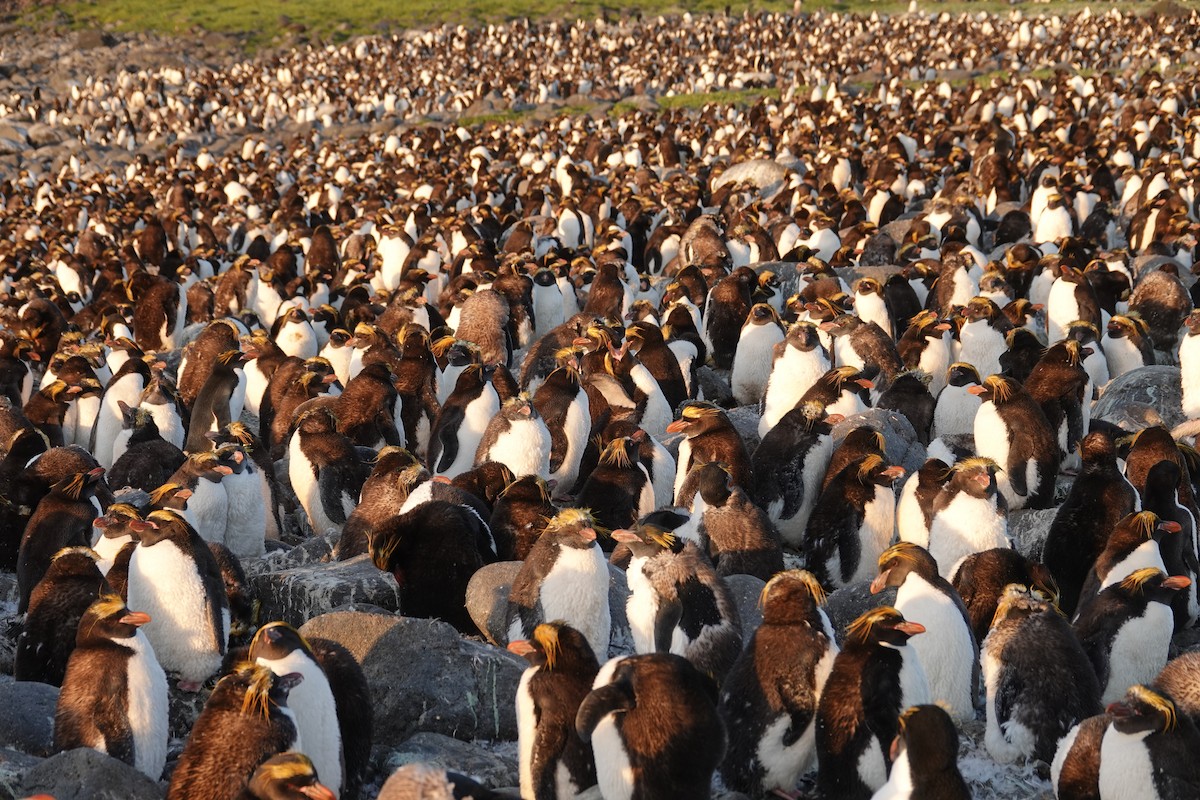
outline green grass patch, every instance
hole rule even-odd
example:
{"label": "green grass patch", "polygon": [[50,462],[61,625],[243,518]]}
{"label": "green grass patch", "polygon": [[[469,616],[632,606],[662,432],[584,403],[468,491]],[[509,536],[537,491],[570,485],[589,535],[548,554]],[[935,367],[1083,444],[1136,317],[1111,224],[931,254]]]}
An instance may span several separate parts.
{"label": "green grass patch", "polygon": [[[176,35],[207,31],[236,35],[251,50],[300,36],[319,42],[341,42],[356,35],[389,32],[444,23],[482,24],[500,23],[520,18],[548,18],[587,19],[641,12],[649,15],[679,13],[720,13],[726,8],[726,0],[576,0],[563,3],[552,0],[306,0],[80,0],[63,0],[52,5],[35,6],[17,20],[36,26],[64,24],[71,28],[97,27],[114,32],[151,31]],[[895,13],[907,10],[908,0],[804,0],[804,10]],[[921,1],[920,10],[932,12],[991,11],[1005,13],[1012,8],[1006,0],[946,0],[942,2]],[[1028,14],[1082,9],[1086,3],[1069,0],[1056,0],[1045,4],[1024,3],[1020,7]],[[741,0],[730,4],[733,11],[791,9],[792,0]],[[1151,0],[1125,0],[1121,5],[1148,10]],[[1111,3],[1096,3],[1097,12],[1111,8]],[[1182,0],[1189,7],[1200,5],[1200,0]]]}

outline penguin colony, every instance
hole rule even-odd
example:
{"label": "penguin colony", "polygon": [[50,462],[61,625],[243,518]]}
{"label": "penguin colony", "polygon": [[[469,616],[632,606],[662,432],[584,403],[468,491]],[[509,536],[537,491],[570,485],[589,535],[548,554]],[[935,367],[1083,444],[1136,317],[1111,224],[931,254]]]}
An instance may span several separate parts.
{"label": "penguin colony", "polygon": [[[14,91],[0,99],[4,117],[61,129],[82,146],[54,163],[21,156],[0,183],[6,213],[0,221],[0,567],[15,573],[21,623],[14,677],[60,685],[55,746],[97,748],[168,784],[167,798],[359,797],[369,770],[373,705],[362,669],[345,648],[259,616],[244,570],[311,537],[326,537],[339,561],[362,557],[397,581],[403,615],[439,618],[529,660],[516,695],[520,797],[710,798],[715,786],[757,797],[970,798],[956,759],[963,734],[982,740],[991,760],[1042,768],[1059,800],[1200,797],[1196,625],[1200,401],[1200,314],[1194,273],[1200,228],[1200,81],[1179,56],[1200,34],[1197,12],[1144,20],[1116,9],[1062,16],[765,14],[442,28],[289,52],[212,70],[144,69],[91,77],[61,93]],[[601,101],[769,85],[780,90],[747,108],[640,110],[471,126],[428,122],[488,102],[540,103],[583,94]],[[378,797],[506,797],[446,769],[410,764],[388,779]],[[465,608],[470,579],[494,562],[518,562],[493,630]],[[208,697],[180,753],[167,756],[168,685]],[[631,644],[612,626],[612,572],[624,572]],[[1103,413],[1105,396],[1153,381],[1165,392]],[[511,51],[554,52],[511,80]],[[758,594],[759,625],[735,595]],[[888,605],[852,600],[894,590]],[[959,86],[946,74],[990,74]],[[1045,533],[1017,537],[1032,518]]]}

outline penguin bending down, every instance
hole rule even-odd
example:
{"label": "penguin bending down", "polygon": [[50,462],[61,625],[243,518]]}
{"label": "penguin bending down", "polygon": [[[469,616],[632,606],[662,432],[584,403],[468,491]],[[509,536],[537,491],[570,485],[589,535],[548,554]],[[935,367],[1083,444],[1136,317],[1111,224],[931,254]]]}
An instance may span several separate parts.
{"label": "penguin bending down", "polygon": [[794,409],[806,392],[825,374],[833,367],[829,354],[821,343],[818,328],[810,322],[795,322],[788,330],[785,340],[774,347],[770,376],[765,392],[763,413],[759,424],[758,432],[761,439],[790,411]]}
{"label": "penguin bending down", "polygon": [[149,641],[140,628],[151,620],[146,613],[130,611],[118,595],[104,594],[89,607],[81,619],[75,648],[72,653],[58,698],[54,724],[54,743],[57,751],[90,747],[129,764],[154,781],[160,780],[166,761],[168,738],[168,691],[166,678]]}
{"label": "penguin bending down", "polygon": [[725,751],[726,735],[716,708],[717,696],[715,684],[685,659],[677,655],[657,653],[614,658],[600,669],[590,693],[583,699],[576,717],[576,731],[593,749],[601,795],[616,798],[676,798],[680,800],[705,800],[711,796],[712,776]]}
{"label": "penguin bending down", "polygon": [[970,800],[971,793],[958,768],[957,759],[959,741],[958,732],[952,719],[939,705],[921,705],[909,708],[900,717],[899,730],[891,746],[892,765],[887,784],[872,796],[872,800]]}
{"label": "penguin bending down", "polygon": [[129,562],[128,603],[150,615],[144,631],[165,671],[178,674],[180,688],[193,692],[220,667],[227,646],[230,623],[230,611],[220,570],[210,549],[184,518],[169,509],[150,512],[147,521],[154,526],[143,532]]}
{"label": "penguin bending down", "polygon": [[172,777],[166,796],[168,800],[191,800],[202,797],[208,800],[240,800],[256,768],[269,758],[280,753],[302,748],[293,714],[287,705],[288,694],[302,679],[296,673],[277,677],[268,667],[244,662],[218,681],[193,727]]}
{"label": "penguin bending down", "polygon": [[976,642],[981,644],[987,634],[1005,588],[1010,584],[1029,586],[1049,598],[1059,598],[1059,589],[1050,571],[1043,564],[1030,560],[1013,548],[1003,547],[972,554],[963,559],[955,571],[952,584],[964,603]]}
{"label": "penguin bending down", "polygon": [[1079,721],[1100,712],[1100,691],[1094,671],[1069,625],[1050,601],[1022,586],[1010,585],[1003,594],[991,628],[981,648],[982,671],[986,686],[987,714],[985,742],[988,751],[999,763],[1011,763],[1021,757],[1052,761],[1058,741]]}
{"label": "penguin bending down", "polygon": [[559,512],[549,524],[528,555],[513,582],[508,604],[506,623],[509,641],[529,638],[538,624],[550,620],[561,620],[580,631],[595,652],[607,654],[611,621],[609,609],[609,568],[597,540],[597,522],[587,510],[569,508]]}
{"label": "penguin bending down", "polygon": [[742,488],[734,483],[727,466],[719,462],[697,466],[684,487],[685,496],[694,486],[693,518],[698,518],[708,553],[716,565],[718,575],[742,574],[753,575],[765,581],[784,568],[779,535],[763,510],[751,501]]}
{"label": "penguin bending down", "polygon": [[728,788],[754,796],[775,790],[787,793],[793,791],[800,776],[815,765],[815,718],[821,695],[838,650],[832,627],[822,607],[826,595],[813,575],[800,569],[775,574],[760,594],[764,618],[724,680],[718,709],[727,730],[735,732],[721,767],[721,778]]}
{"label": "penguin bending down", "polygon": [[915,653],[908,645],[910,637],[926,632],[920,624],[908,621],[895,608],[881,607],[869,611],[848,625],[843,649],[836,657],[819,702],[816,721],[816,738],[818,762],[818,786],[823,796],[859,800],[866,800],[886,783],[890,762],[891,744],[898,732],[901,712],[910,706],[929,702],[929,686]]}
{"label": "penguin bending down", "polygon": [[507,649],[528,659],[530,666],[523,672],[517,691],[516,701],[518,725],[519,775],[522,797],[537,800],[554,800],[561,797],[573,797],[596,784],[597,777],[593,753],[576,732],[575,721],[579,706],[591,690],[600,666],[587,641],[579,631],[561,622],[538,624],[531,639],[511,642]]}

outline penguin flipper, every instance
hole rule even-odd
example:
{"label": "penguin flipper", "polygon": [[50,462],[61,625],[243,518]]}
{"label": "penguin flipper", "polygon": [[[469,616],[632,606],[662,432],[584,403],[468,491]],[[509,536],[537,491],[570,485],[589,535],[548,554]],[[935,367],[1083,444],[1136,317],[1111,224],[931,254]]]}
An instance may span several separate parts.
{"label": "penguin flipper", "polygon": [[632,687],[627,680],[622,678],[604,686],[594,689],[585,697],[578,710],[575,723],[577,733],[585,743],[589,743],[593,732],[603,717],[614,711],[627,711],[635,707],[636,702]]}
{"label": "penguin flipper", "polygon": [[670,653],[674,633],[682,618],[683,605],[680,597],[677,595],[669,599],[665,599],[660,602],[655,615],[654,634],[655,652],[662,653]]}
{"label": "penguin flipper", "polygon": [[1027,481],[1027,462],[1020,462],[1015,468],[1008,471],[1009,482],[1014,492],[1022,497],[1028,497],[1029,493],[1029,487]]}
{"label": "penguin flipper", "polygon": [[319,491],[323,510],[330,520],[338,524],[344,524],[348,516],[344,501],[347,494],[352,493],[357,497],[357,492],[353,492],[353,481],[346,485],[344,479],[349,476],[342,464],[321,469],[318,478]]}
{"label": "penguin flipper", "polygon": [[1002,732],[1006,730],[1006,725],[1012,717],[1019,697],[1024,688],[1024,680],[1013,670],[1007,670],[1006,674],[998,687],[994,706],[998,725]]}
{"label": "penguin flipper", "polygon": [[[465,410],[458,406],[448,406],[443,408],[438,420],[437,440],[440,447],[440,456],[433,465],[433,472],[440,473],[452,466],[458,454],[459,444],[457,433],[460,428],[465,417]],[[434,447],[431,442],[430,448]]]}

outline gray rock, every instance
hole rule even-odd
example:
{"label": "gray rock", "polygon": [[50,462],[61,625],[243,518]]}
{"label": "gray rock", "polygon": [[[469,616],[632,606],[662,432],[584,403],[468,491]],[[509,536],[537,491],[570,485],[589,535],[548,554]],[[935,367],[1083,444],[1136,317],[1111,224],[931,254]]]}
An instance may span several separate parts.
{"label": "gray rock", "polygon": [[759,602],[762,591],[765,586],[765,582],[759,578],[753,576],[737,574],[724,577],[725,582],[729,589],[737,606],[742,627],[743,642],[748,642],[752,632],[762,623],[762,611]]}
{"label": "gray rock", "polygon": [[13,681],[0,684],[0,747],[8,747],[31,755],[45,757],[54,753],[53,734],[55,713],[59,691],[57,687],[42,683]]}
{"label": "gray rock", "polygon": [[[508,599],[512,583],[519,571],[522,561],[496,562],[482,568],[473,575],[467,589],[466,604],[468,612],[487,640],[500,646],[508,644],[508,635],[505,623]],[[610,631],[610,654],[596,654],[602,662],[612,655],[632,652],[632,640],[626,615],[626,606],[628,590],[624,571],[609,565],[610,577],[609,597],[611,624]]]}
{"label": "gray rock", "polygon": [[63,130],[44,123],[34,123],[28,130],[26,135],[30,144],[35,148],[41,148],[49,146],[62,144],[68,134]]}
{"label": "gray rock", "polygon": [[273,572],[257,574],[248,578],[253,593],[262,603],[261,620],[281,620],[298,627],[308,620],[349,603],[365,603],[394,611],[399,609],[399,588],[393,576],[376,568],[366,554],[343,562],[316,563]]}
{"label": "gray rock", "polygon": [[837,590],[828,596],[825,610],[830,619],[839,646],[844,640],[845,631],[848,625],[864,613],[880,606],[892,606],[895,602],[897,589],[889,587],[877,594],[870,594],[870,582],[862,581]]}
{"label": "gray rock", "polygon": [[208,685],[196,692],[186,692],[179,689],[176,681],[168,679],[168,734],[173,739],[186,740],[211,693],[212,686]]}
{"label": "gray rock", "polygon": [[753,454],[760,442],[760,438],[758,434],[758,425],[761,418],[760,408],[756,405],[741,406],[727,411],[727,415],[734,427],[742,438],[748,453]]}
{"label": "gray rock", "polygon": [[330,639],[344,645],[360,662],[369,684],[375,711],[375,741],[381,745],[403,742],[417,732],[428,731],[460,738],[515,739],[517,731],[513,698],[526,661],[490,645],[462,639],[452,626],[436,620],[384,616],[358,612],[329,613],[309,621],[300,630],[304,636]]}
{"label": "gray rock", "polygon": [[732,183],[751,185],[758,188],[763,197],[769,199],[783,189],[788,177],[788,170],[782,165],[771,159],[753,159],[730,166],[712,181],[712,187],[714,191],[727,184]]}
{"label": "gray rock", "polygon": [[724,404],[732,400],[732,391],[729,381],[729,373],[723,370],[719,371],[703,364],[697,371],[697,378],[704,400],[720,405]]}
{"label": "gray rock", "polygon": [[1013,541],[1015,549],[1027,557],[1036,561],[1040,561],[1045,540],[1058,510],[1057,508],[1038,510],[1029,510],[1025,509],[1009,512],[1008,532]]}
{"label": "gray rock", "polygon": [[131,766],[100,752],[87,748],[81,748],[61,753],[45,760],[28,770],[19,786],[20,795],[47,794],[58,800],[160,800],[165,795],[158,784]]}
{"label": "gray rock", "polygon": [[80,50],[87,50],[99,48],[112,48],[116,43],[116,39],[110,34],[106,32],[94,29],[80,30],[76,37],[76,47]]}
{"label": "gray rock", "polygon": [[466,608],[473,621],[486,638],[493,644],[500,644],[505,641],[505,619],[508,598],[512,583],[520,570],[522,562],[518,561],[491,563],[476,571],[471,577],[466,590]]}
{"label": "gray rock", "polygon": [[411,763],[427,763],[471,777],[487,786],[516,785],[519,781],[517,764],[477,745],[435,733],[423,732],[411,737],[398,747],[385,761],[387,775]]}
{"label": "gray rock", "polygon": [[1180,370],[1175,366],[1144,366],[1128,372],[1110,382],[1099,399],[1093,406],[1092,417],[1112,423],[1130,431],[1134,431],[1160,424],[1170,429],[1187,420],[1181,408],[1182,396]]}
{"label": "gray rock", "polygon": [[835,447],[840,444],[847,434],[858,427],[867,426],[884,433],[886,456],[891,464],[903,466],[908,474],[922,467],[926,457],[926,449],[918,440],[913,426],[905,416],[892,410],[871,408],[862,413],[849,417],[834,427],[832,436]]}
{"label": "gray rock", "polygon": [[29,145],[25,141],[0,136],[0,156],[7,156],[16,155],[24,152],[29,149]]}
{"label": "gray rock", "polygon": [[6,748],[0,748],[0,800],[16,800],[20,795],[14,794],[15,788],[19,785],[24,774],[41,762],[41,758],[33,756],[14,750]]}

